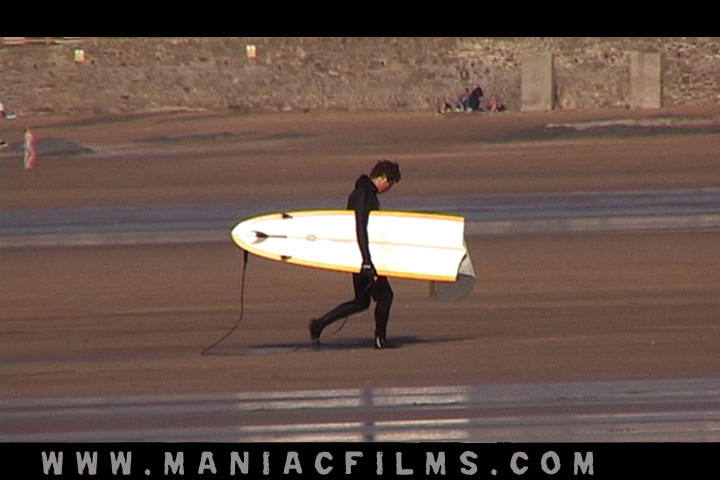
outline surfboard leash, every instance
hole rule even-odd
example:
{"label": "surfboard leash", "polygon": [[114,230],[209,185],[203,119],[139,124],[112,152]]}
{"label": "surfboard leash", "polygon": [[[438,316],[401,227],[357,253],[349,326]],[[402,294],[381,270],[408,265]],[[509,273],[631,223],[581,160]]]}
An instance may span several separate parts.
{"label": "surfboard leash", "polygon": [[[201,352],[201,356],[208,355],[210,351],[216,347],[231,335],[239,326],[244,316],[244,305],[245,283],[246,273],[249,255],[248,251],[243,249],[243,262],[241,278],[240,307],[240,313],[236,322],[227,333],[214,343]],[[217,355],[231,355],[229,354],[214,354]]]}
{"label": "surfboard leash", "polygon": [[[206,348],[201,352],[201,356],[209,355],[211,351],[219,345],[231,335],[239,326],[242,321],[244,314],[244,303],[246,276],[249,253],[248,251],[243,249],[243,262],[241,278],[240,309],[240,313],[234,325],[221,337],[215,342]],[[331,333],[335,335],[342,330],[349,319],[351,315],[347,315],[336,330]],[[361,294],[362,295],[366,294],[369,289],[375,284],[375,278],[365,288]],[[231,356],[234,354],[219,354],[215,353],[214,355],[220,355]],[[301,349],[298,347],[292,351]]]}

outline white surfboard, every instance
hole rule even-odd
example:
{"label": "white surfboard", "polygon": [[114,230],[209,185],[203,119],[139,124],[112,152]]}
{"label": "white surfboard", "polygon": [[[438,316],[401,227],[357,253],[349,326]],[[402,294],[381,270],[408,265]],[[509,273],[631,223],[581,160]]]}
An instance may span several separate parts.
{"label": "white surfboard", "polygon": [[[338,271],[359,272],[362,260],[356,237],[354,212],[350,210],[309,210],[264,215],[242,221],[232,229],[231,236],[237,245],[248,252],[266,258],[292,264]],[[455,282],[462,262],[466,264],[469,258],[464,242],[464,218],[459,216],[393,211],[371,211],[368,223],[369,246],[373,262],[379,275],[394,277],[445,282]]]}

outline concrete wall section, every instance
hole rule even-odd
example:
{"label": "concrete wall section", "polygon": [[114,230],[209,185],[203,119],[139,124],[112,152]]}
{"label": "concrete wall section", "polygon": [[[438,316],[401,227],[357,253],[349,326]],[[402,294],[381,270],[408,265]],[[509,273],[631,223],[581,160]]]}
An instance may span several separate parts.
{"label": "concrete wall section", "polygon": [[660,108],[662,105],[662,55],[658,53],[632,52],[631,56],[630,93],[630,106],[634,108]]}
{"label": "concrete wall section", "polygon": [[521,85],[521,97],[522,101],[521,106],[522,111],[548,111],[553,109],[555,92],[554,83],[554,70],[553,55],[550,53],[540,53],[524,57],[522,62]]}

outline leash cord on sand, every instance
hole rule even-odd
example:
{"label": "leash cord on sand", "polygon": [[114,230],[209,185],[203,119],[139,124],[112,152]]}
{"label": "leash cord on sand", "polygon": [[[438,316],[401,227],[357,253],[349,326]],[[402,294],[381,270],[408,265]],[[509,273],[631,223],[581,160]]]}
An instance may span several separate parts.
{"label": "leash cord on sand", "polygon": [[[201,356],[208,355],[210,351],[216,347],[226,339],[237,329],[241,322],[244,314],[244,303],[245,281],[248,259],[248,252],[243,249],[243,263],[241,279],[240,306],[240,313],[236,322],[227,333],[214,343],[201,352]],[[219,356],[224,354],[215,354]]]}
{"label": "leash cord on sand", "polygon": [[[220,338],[201,352],[201,356],[209,355],[211,351],[229,337],[239,327],[244,315],[244,306],[245,284],[246,275],[249,253],[245,250],[243,250],[243,264],[241,278],[240,305],[240,314],[235,324]],[[340,326],[331,334],[334,335],[341,331],[351,315],[347,315],[344,319]],[[365,288],[361,295],[365,295],[369,289],[374,285],[374,280]],[[299,346],[290,351],[293,352],[301,349],[303,347]],[[219,354],[215,353],[214,355],[233,355],[231,354]]]}

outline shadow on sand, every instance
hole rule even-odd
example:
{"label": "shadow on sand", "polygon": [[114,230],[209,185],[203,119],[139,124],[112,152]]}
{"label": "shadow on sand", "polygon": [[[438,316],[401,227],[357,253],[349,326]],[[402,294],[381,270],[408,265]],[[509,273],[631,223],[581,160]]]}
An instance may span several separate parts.
{"label": "shadow on sand", "polygon": [[[347,351],[374,348],[373,340],[369,338],[355,338],[337,339],[330,338],[322,340],[319,344],[313,344],[309,342],[287,343],[271,343],[250,345],[236,349],[217,350],[210,355],[227,356],[265,355],[286,354],[302,351],[309,352]],[[429,340],[411,336],[395,336],[388,339],[392,346],[389,350],[396,350],[406,346],[420,344],[430,344],[465,340],[461,338],[437,338]]]}

